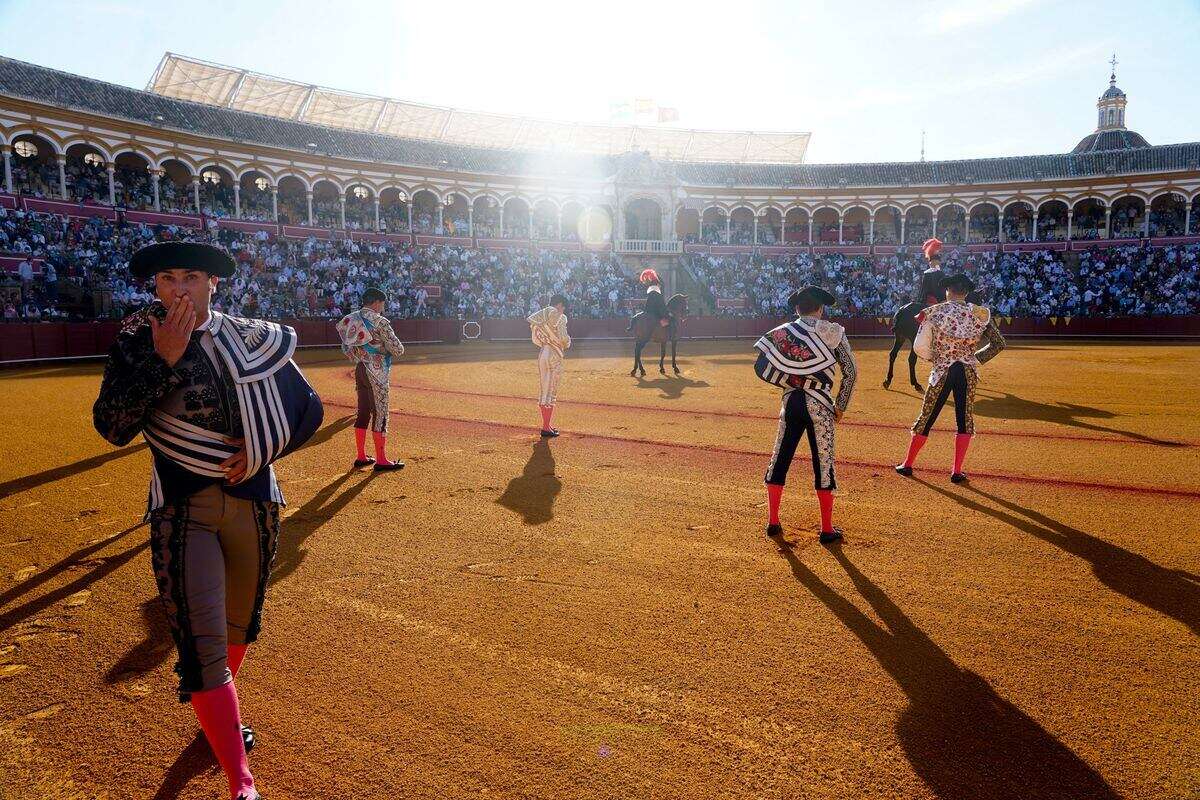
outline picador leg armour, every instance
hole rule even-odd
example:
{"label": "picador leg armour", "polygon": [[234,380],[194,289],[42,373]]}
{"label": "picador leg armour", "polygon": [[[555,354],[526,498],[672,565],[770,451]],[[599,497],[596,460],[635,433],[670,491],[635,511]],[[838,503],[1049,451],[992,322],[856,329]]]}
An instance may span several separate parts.
{"label": "picador leg armour", "polygon": [[237,696],[234,684],[231,680],[219,688],[192,694],[191,702],[199,722],[212,749],[227,778],[231,798],[236,798],[241,794],[250,797],[255,797],[254,780],[250,772],[241,731]]}
{"label": "picador leg armour", "polygon": [[769,524],[779,524],[779,510],[784,486],[781,484],[775,484],[767,483],[766,488],[768,500],[769,518]]}

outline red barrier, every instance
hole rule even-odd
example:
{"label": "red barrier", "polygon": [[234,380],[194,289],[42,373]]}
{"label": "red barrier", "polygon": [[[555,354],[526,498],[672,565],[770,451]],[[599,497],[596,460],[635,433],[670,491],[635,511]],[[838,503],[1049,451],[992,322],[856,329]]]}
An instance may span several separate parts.
{"label": "red barrier", "polygon": [[758,249],[762,255],[783,255],[806,254],[811,250],[808,246],[796,245],[780,245],[778,246],[762,246]]}
{"label": "red barrier", "polygon": [[[120,327],[117,321],[82,323],[20,323],[0,325],[0,363],[34,359],[93,356],[106,354]],[[1092,337],[1167,338],[1200,338],[1200,316],[1148,318],[1009,318],[996,316],[997,325],[1004,334],[1048,338]],[[777,318],[715,317],[689,317],[683,322],[682,338],[755,338],[785,321]],[[452,319],[405,319],[392,322],[398,337],[405,342],[460,342],[463,321]],[[590,319],[571,318],[571,334],[574,339],[629,339],[627,318]],[[296,329],[301,347],[337,345],[336,320],[304,319],[282,321]],[[524,319],[481,319],[482,339],[492,341],[528,341],[529,327]],[[835,318],[853,337],[890,337],[889,320],[885,318]]]}
{"label": "red barrier", "polygon": [[15,210],[18,204],[16,196],[3,193],[0,193],[0,208],[11,210]]}
{"label": "red barrier", "polygon": [[433,245],[448,245],[464,247],[471,247],[473,243],[473,239],[469,237],[453,236],[444,236],[417,234],[415,237],[415,243],[420,246]]}
{"label": "red barrier", "polygon": [[531,241],[527,239],[478,239],[476,245],[479,248],[492,250],[513,248],[518,249],[528,249],[531,245]]}
{"label": "red barrier", "polygon": [[0,272],[11,272],[16,273],[21,263],[26,260],[30,261],[34,274],[41,274],[43,259],[37,258],[27,259],[27,256],[0,256]]}
{"label": "red barrier", "polygon": [[269,222],[245,220],[222,218],[215,221],[218,227],[227,229],[251,232],[265,231],[274,235],[278,233],[279,226],[275,223]]}
{"label": "red barrier", "polygon": [[111,220],[116,218],[116,214],[112,206],[101,206],[89,203],[81,203],[72,201],[25,197],[22,202],[25,210],[32,212],[57,214],[59,215],[86,219],[94,217],[100,217]]}
{"label": "red barrier", "polygon": [[333,238],[333,233],[330,229],[302,226],[283,225],[279,227],[282,235],[289,238],[301,238],[306,239],[310,237],[321,239],[329,239]]}
{"label": "red barrier", "polygon": [[535,247],[540,250],[566,252],[578,252],[582,250],[582,246],[579,242],[559,241],[536,241]]}
{"label": "red barrier", "polygon": [[128,222],[152,225],[166,225],[196,228],[203,228],[203,222],[200,216],[194,215],[128,210],[123,213]]}

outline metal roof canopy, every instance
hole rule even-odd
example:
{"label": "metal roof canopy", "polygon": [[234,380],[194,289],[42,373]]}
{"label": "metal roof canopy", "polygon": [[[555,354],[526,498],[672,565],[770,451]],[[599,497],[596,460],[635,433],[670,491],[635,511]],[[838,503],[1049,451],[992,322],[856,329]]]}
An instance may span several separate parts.
{"label": "metal roof canopy", "polygon": [[540,151],[569,151],[599,155],[618,155],[632,151],[647,151],[655,158],[670,161],[763,164],[803,164],[810,132],[770,133],[746,131],[720,131],[560,122],[427,105],[334,90],[229,67],[166,52],[146,89],[162,96],[329,127],[376,133],[388,136],[507,150]]}

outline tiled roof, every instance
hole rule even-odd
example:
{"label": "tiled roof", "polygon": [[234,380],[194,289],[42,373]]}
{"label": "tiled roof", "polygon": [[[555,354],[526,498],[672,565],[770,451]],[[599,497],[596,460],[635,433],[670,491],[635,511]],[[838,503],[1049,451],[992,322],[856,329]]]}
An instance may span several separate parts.
{"label": "tiled roof", "polygon": [[1126,130],[1108,130],[1091,134],[1080,141],[1073,150],[1073,154],[1146,148],[1150,147],[1149,143],[1138,133]]}
{"label": "tiled roof", "polygon": [[[199,135],[353,159],[437,169],[509,175],[571,176],[605,178],[617,172],[618,157],[523,152],[454,145],[325,127],[175,99],[0,57],[0,93]],[[843,164],[765,165],[707,163],[672,163],[673,174],[684,184],[717,187],[767,187],[839,190],[846,187],[961,186],[979,183],[1030,181],[1176,170],[1200,170],[1200,142],[1149,147],[1139,135],[1129,132],[1104,132],[1099,140],[1111,133],[1125,133],[1133,149],[1108,149],[1062,154],[944,161]]]}

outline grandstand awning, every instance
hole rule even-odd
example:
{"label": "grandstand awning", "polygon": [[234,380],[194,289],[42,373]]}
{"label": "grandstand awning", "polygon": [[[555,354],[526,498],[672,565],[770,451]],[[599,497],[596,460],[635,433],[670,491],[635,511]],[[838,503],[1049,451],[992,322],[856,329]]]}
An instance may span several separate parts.
{"label": "grandstand awning", "polygon": [[146,89],[166,97],[330,127],[376,133],[389,136],[505,150],[574,152],[596,155],[619,155],[633,151],[648,151],[653,157],[667,161],[796,165],[804,163],[810,132],[768,133],[745,131],[721,131],[558,122],[525,117],[461,110],[334,90],[221,65],[166,52]]}

